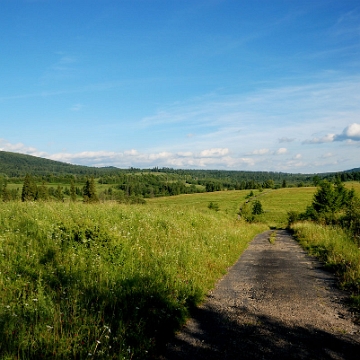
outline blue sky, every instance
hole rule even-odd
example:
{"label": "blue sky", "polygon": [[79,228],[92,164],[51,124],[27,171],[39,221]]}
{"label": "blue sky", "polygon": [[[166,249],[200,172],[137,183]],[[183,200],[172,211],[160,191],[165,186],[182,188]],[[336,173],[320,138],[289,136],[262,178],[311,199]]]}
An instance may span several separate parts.
{"label": "blue sky", "polygon": [[155,167],[276,171],[296,173],[311,173],[337,171],[360,167],[360,4],[358,0],[248,0],[0,0],[0,150],[19,152],[71,163],[95,166],[139,167],[144,168]]}

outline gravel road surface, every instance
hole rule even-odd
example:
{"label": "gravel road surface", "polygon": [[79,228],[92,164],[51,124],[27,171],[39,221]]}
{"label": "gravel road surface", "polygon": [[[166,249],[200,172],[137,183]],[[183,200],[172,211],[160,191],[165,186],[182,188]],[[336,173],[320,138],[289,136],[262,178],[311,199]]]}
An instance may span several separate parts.
{"label": "gravel road surface", "polygon": [[185,359],[348,359],[360,359],[360,326],[355,324],[353,315],[349,312],[344,304],[345,294],[336,288],[334,277],[322,269],[321,264],[307,255],[286,231],[278,229],[274,245],[269,242],[270,232],[262,233],[254,239],[238,261],[210,294],[204,303],[194,311],[193,316],[168,346],[162,360]]}

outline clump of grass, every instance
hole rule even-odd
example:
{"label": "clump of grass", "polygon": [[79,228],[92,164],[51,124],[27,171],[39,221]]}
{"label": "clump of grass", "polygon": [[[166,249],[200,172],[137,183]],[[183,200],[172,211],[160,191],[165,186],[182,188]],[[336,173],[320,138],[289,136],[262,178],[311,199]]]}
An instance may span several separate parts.
{"label": "clump of grass", "polygon": [[0,210],[0,357],[29,359],[48,358],[58,359],[69,358],[106,358],[137,359],[148,358],[159,351],[168,337],[182,324],[190,308],[198,304],[215,283],[236,260],[252,238],[267,227],[260,224],[246,224],[230,217],[224,212],[199,212],[192,208],[142,205],[127,206],[114,204],[28,203],[3,203]]}
{"label": "clump of grass", "polygon": [[310,254],[314,255],[323,261],[328,269],[336,273],[343,288],[351,291],[354,308],[355,307],[360,311],[360,250],[351,237],[347,232],[338,227],[332,227],[308,222],[292,224],[291,228],[294,232],[294,235],[302,246],[309,251]]}
{"label": "clump of grass", "polygon": [[218,211],[220,210],[219,205],[218,203],[210,202],[208,206],[209,209],[212,210]]}
{"label": "clump of grass", "polygon": [[270,244],[274,245],[276,240],[276,236],[277,232],[276,231],[272,231],[269,236],[269,237],[268,241],[269,239]]}

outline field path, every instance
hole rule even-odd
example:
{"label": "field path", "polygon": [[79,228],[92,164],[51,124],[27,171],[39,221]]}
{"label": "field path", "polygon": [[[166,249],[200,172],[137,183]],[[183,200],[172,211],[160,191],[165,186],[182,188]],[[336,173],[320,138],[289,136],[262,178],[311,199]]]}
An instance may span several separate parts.
{"label": "field path", "polygon": [[277,231],[275,245],[269,242],[269,232],[262,233],[254,239],[238,261],[210,294],[205,302],[194,312],[193,316],[172,343],[168,344],[166,353],[161,359],[276,359],[360,359],[360,326],[353,323],[351,314],[342,303],[345,295],[335,287],[335,280],[331,275],[323,270],[318,262],[307,255],[286,231]]}

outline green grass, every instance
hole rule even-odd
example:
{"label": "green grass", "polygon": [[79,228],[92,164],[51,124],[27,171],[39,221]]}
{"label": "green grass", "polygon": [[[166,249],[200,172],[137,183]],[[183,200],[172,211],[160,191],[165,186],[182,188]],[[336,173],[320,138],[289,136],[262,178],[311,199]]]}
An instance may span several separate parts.
{"label": "green grass", "polygon": [[195,306],[234,262],[256,234],[267,228],[261,224],[246,224],[221,211],[215,212],[208,209],[202,212],[192,208],[169,206],[126,206],[114,204],[101,204],[93,205],[58,203],[12,203],[1,204],[0,213],[0,357],[4,359],[73,358],[140,359],[150,357],[162,347],[164,342],[184,320],[190,308]]}
{"label": "green grass", "polygon": [[307,206],[311,203],[313,195],[316,191],[316,187],[303,187],[299,188],[268,189],[261,192],[258,190],[253,190],[254,196],[247,198],[251,190],[227,191],[222,191],[202,194],[182,195],[170,197],[155,198],[147,200],[151,205],[162,206],[179,207],[192,208],[202,212],[207,211],[210,202],[219,204],[219,212],[227,215],[231,217],[237,217],[240,208],[246,200],[250,200],[250,205],[253,200],[258,199],[262,204],[264,214],[257,217],[257,221],[265,224],[269,227],[276,228],[285,228],[287,224],[288,211],[295,210],[300,212],[305,210]]}
{"label": "green grass", "polygon": [[287,225],[288,211],[294,210],[300,212],[305,210],[307,206],[311,203],[313,195],[316,191],[316,187],[301,187],[299,188],[285,188],[274,190],[265,190],[256,198],[261,201],[263,207],[264,213],[260,218],[260,220],[266,223],[270,228],[285,228]]}
{"label": "green grass", "polygon": [[[23,203],[17,202],[3,203],[0,208],[0,358],[7,359],[69,358],[128,359],[150,358],[162,348],[166,340],[183,322],[192,307],[199,303],[216,282],[238,258],[255,235],[269,228],[284,228],[287,224],[287,212],[291,210],[301,212],[310,204],[316,188],[303,187],[260,191],[254,190],[254,196],[247,200],[250,190],[218,192],[148,199],[147,204],[127,206],[109,202],[90,205],[80,203]],[[359,251],[348,237],[337,229],[319,227],[313,224],[294,224],[295,234],[303,246],[326,261],[332,269],[338,272],[343,286],[352,290],[354,300],[359,302]],[[265,213],[257,217],[257,222],[251,224],[238,219],[239,208],[248,200],[260,200]],[[219,206],[219,212],[208,208],[211,202]],[[359,183],[348,185],[360,191]]]}
{"label": "green grass", "polygon": [[[179,207],[189,209],[193,209],[200,212],[208,213],[208,206],[210,202],[217,203],[219,206],[219,213],[220,213],[231,218],[236,218],[241,204],[245,201],[246,195],[251,191],[247,190],[238,190],[236,191],[220,191],[207,193],[178,195],[178,196],[155,198],[147,200],[150,205],[163,207],[166,206],[173,208]],[[260,191],[254,190],[255,195]]]}
{"label": "green grass", "polygon": [[292,229],[296,238],[303,247],[311,254],[322,260],[327,268],[338,276],[341,286],[345,289],[351,291],[354,306],[360,311],[360,249],[348,233],[340,228],[321,225],[307,222],[297,223],[292,225]]}

